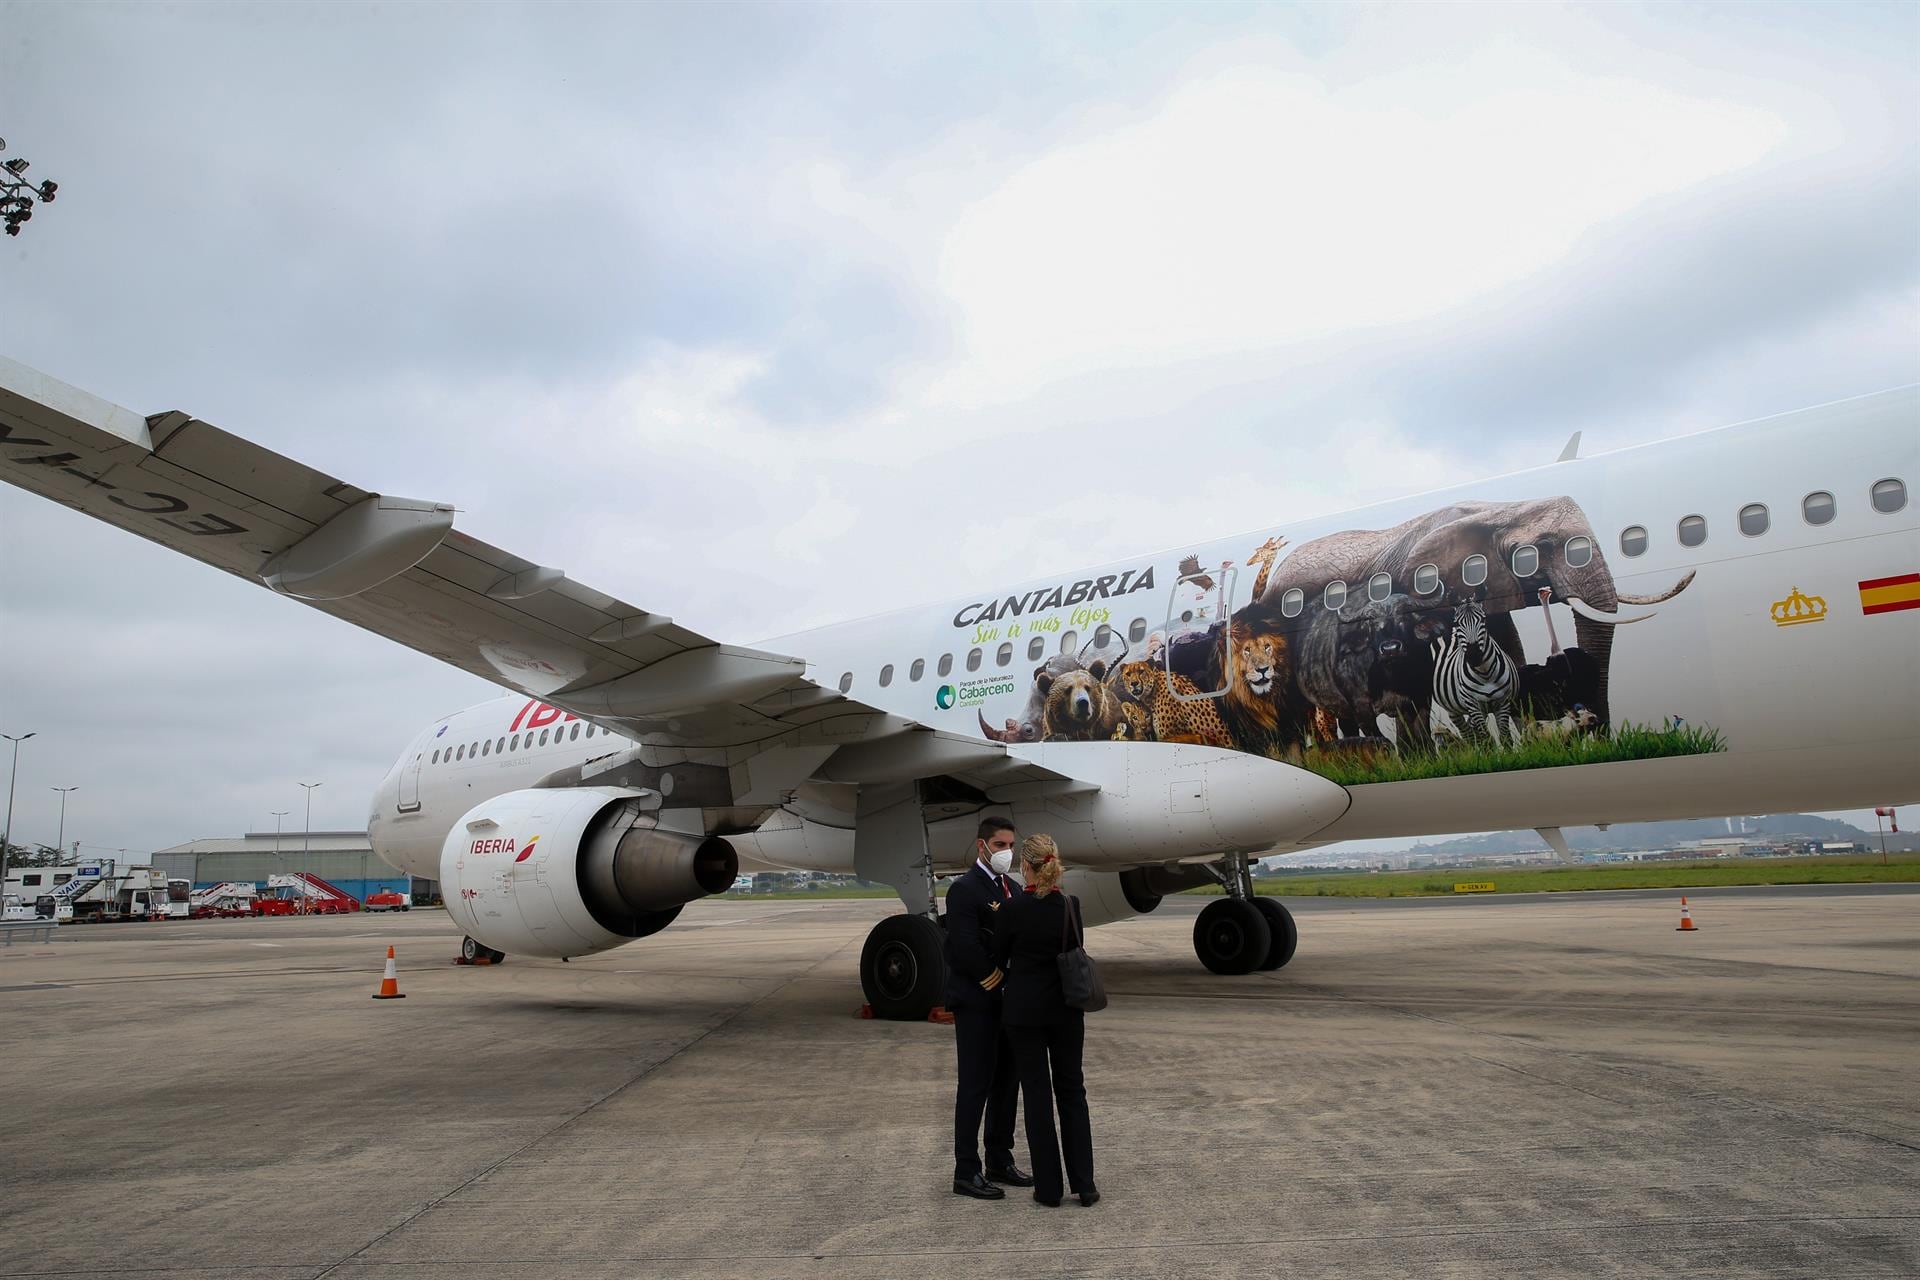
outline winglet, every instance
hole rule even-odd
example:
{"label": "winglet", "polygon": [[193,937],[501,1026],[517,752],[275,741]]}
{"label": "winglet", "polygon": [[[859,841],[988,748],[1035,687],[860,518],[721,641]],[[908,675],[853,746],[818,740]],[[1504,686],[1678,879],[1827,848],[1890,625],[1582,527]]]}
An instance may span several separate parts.
{"label": "winglet", "polygon": [[1564,462],[1578,459],[1578,451],[1582,432],[1576,429],[1571,435],[1556,461]]}

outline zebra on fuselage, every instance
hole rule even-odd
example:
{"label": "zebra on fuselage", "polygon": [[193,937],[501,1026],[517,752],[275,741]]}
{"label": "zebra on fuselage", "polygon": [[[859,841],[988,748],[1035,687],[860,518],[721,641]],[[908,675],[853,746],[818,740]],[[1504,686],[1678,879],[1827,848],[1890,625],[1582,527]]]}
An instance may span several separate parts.
{"label": "zebra on fuselage", "polygon": [[1518,742],[1518,733],[1512,711],[1519,675],[1512,659],[1489,635],[1484,607],[1476,601],[1466,601],[1455,606],[1453,627],[1449,633],[1433,641],[1435,658],[1433,697],[1435,704],[1445,711],[1461,734],[1470,741],[1485,742],[1489,735],[1489,718],[1497,721],[1497,741]]}

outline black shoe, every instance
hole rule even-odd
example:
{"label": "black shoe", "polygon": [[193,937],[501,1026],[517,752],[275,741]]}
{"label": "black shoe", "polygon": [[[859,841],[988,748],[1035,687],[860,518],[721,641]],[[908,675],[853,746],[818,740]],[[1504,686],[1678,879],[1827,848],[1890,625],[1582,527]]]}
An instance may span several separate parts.
{"label": "black shoe", "polygon": [[1091,1188],[1083,1192],[1079,1196],[1082,1207],[1091,1207],[1101,1199],[1101,1195],[1097,1188]]}
{"label": "black shoe", "polygon": [[988,1168],[985,1172],[985,1177],[992,1182],[1017,1187],[1029,1187],[1034,1185],[1034,1178],[1018,1169],[1015,1165],[1010,1164],[1002,1168]]}
{"label": "black shoe", "polygon": [[999,1187],[988,1181],[981,1175],[977,1173],[965,1178],[956,1176],[953,1180],[952,1189],[955,1194],[968,1196],[985,1200],[998,1200],[1004,1198],[1005,1192]]}
{"label": "black shoe", "polygon": [[1060,1197],[1047,1198],[1042,1196],[1040,1192],[1036,1190],[1033,1194],[1033,1198],[1035,1202],[1046,1207],[1060,1207],[1062,1201]]}

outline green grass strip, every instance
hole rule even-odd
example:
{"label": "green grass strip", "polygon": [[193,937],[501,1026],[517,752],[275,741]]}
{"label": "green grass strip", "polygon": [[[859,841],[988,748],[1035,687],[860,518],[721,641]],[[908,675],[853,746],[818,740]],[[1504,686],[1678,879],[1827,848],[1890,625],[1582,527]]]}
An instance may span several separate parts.
{"label": "green grass strip", "polygon": [[1716,753],[1727,749],[1718,730],[1685,726],[1675,729],[1655,729],[1623,722],[1607,737],[1579,735],[1534,737],[1513,745],[1481,744],[1450,738],[1432,750],[1397,755],[1385,752],[1373,758],[1318,755],[1309,751],[1303,766],[1341,785],[1358,785],[1576,765]]}

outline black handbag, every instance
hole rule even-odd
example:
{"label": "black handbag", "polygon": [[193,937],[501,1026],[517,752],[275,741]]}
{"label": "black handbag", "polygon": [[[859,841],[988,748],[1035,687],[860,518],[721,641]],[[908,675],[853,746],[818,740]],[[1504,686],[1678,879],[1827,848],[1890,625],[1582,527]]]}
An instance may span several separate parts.
{"label": "black handbag", "polygon": [[[1061,891],[1065,906],[1062,935],[1062,950],[1056,959],[1064,1003],[1070,1007],[1087,1012],[1097,1012],[1107,1007],[1108,999],[1099,970],[1084,948],[1084,930],[1079,928],[1072,896]],[[1081,941],[1068,949],[1070,924]]]}

